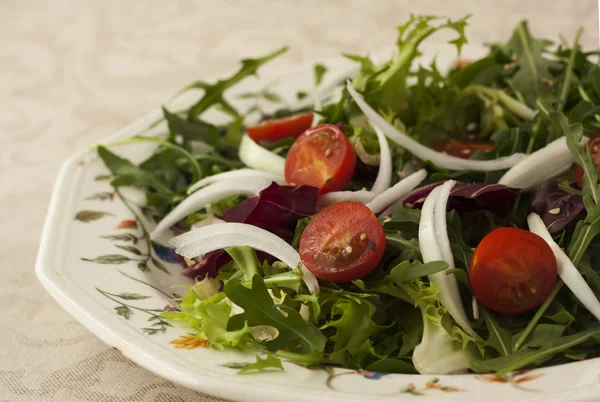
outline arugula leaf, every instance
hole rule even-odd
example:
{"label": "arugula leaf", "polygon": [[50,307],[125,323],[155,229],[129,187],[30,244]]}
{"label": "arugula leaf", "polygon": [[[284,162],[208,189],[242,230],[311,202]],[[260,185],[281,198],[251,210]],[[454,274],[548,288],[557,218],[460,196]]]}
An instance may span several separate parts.
{"label": "arugula leaf", "polygon": [[433,274],[445,270],[449,265],[444,261],[434,261],[427,263],[423,263],[417,260],[410,262],[405,260],[393,267],[387,277],[388,278],[399,286],[415,279]]}
{"label": "arugula leaf", "polygon": [[287,357],[298,356],[312,362],[318,362],[323,356],[326,339],[322,333],[312,325],[305,322],[297,311],[285,305],[276,306],[268,292],[263,280],[259,275],[255,275],[252,280],[252,286],[249,290],[238,281],[230,281],[225,285],[224,292],[232,302],[244,309],[243,313],[232,316],[227,325],[228,330],[240,330],[247,326],[252,326],[266,325],[275,328],[279,333],[275,339],[266,342],[265,346],[270,350],[279,351],[285,351]]}
{"label": "arugula leaf", "polygon": [[500,325],[493,314],[485,306],[480,306],[479,308],[484,319],[489,332],[489,336],[484,345],[494,349],[502,356],[507,356],[512,353],[511,346],[511,339],[514,331],[513,331]]}
{"label": "arugula leaf", "polygon": [[321,64],[316,64],[314,67],[314,84],[317,88],[320,85],[326,72],[327,72],[327,67]]}
{"label": "arugula leaf", "polygon": [[162,109],[170,131],[180,135],[187,141],[201,141],[215,146],[219,146],[220,140],[220,134],[217,128],[213,125],[199,120],[191,121],[183,119],[176,114],[169,112],[164,106]]}
{"label": "arugula leaf", "polygon": [[596,327],[575,334],[551,340],[541,347],[537,349],[527,348],[508,356],[499,357],[494,359],[473,361],[471,367],[478,372],[496,372],[496,376],[500,377],[509,372],[533,365],[539,365],[551,358],[557,354],[580,344],[594,337],[600,336],[600,329]]}
{"label": "arugula leaf", "polygon": [[393,358],[387,358],[385,359],[379,360],[372,363],[368,366],[366,368],[367,371],[386,373],[413,374],[418,374],[413,365],[401,359]]}
{"label": "arugula leaf", "polygon": [[[554,324],[547,324],[543,323],[536,326],[534,330],[522,347],[526,348],[529,347],[538,348],[543,346],[547,344],[552,340],[556,340],[562,337],[566,329],[566,325]],[[516,338],[520,334],[515,334]]]}
{"label": "arugula leaf", "polygon": [[421,257],[421,253],[418,238],[413,238],[409,239],[405,238],[402,232],[398,231],[394,233],[386,233],[386,246],[401,252],[400,258],[404,260],[409,260]]}
{"label": "arugula leaf", "polygon": [[311,216],[298,220],[293,239],[291,245],[296,249],[298,249],[302,234],[304,230],[313,217]]}
{"label": "arugula leaf", "polygon": [[173,193],[171,190],[155,178],[152,174],[141,169],[130,162],[129,160],[122,158],[111,152],[104,146],[98,146],[97,149],[98,154],[108,169],[110,170],[114,177],[111,183],[115,188],[122,185],[148,186],[159,192],[167,194]]}
{"label": "arugula leaf", "polygon": [[194,120],[200,117],[201,114],[215,104],[228,105],[225,101],[223,97],[225,91],[241,81],[245,78],[252,75],[256,75],[258,70],[261,66],[287,51],[288,47],[284,47],[276,51],[265,56],[255,59],[245,59],[241,61],[242,67],[231,77],[224,80],[220,80],[213,84],[208,84],[201,82],[193,84],[187,88],[200,88],[204,90],[203,96],[188,110],[188,120]]}
{"label": "arugula leaf", "polygon": [[368,78],[365,96],[369,103],[376,109],[397,109],[397,100],[405,95],[409,73],[409,69],[413,61],[418,55],[418,47],[421,42],[437,31],[446,28],[454,30],[459,36],[448,42],[455,45],[459,53],[462,47],[467,41],[464,32],[469,16],[454,21],[449,19],[445,22],[434,25],[439,19],[429,16],[416,16],[412,15],[409,21],[398,28],[399,33],[397,41],[398,50],[396,56],[379,70]]}
{"label": "arugula leaf", "polygon": [[510,56],[517,67],[516,71],[510,78],[515,88],[518,88],[524,99],[529,106],[535,106],[537,99],[543,95],[547,95],[552,93],[552,87],[549,85],[543,85],[542,80],[548,80],[552,78],[549,70],[552,65],[552,61],[543,57],[544,52],[552,43],[551,41],[535,38],[531,35],[527,21],[521,21],[518,25],[509,41],[502,49]]}
{"label": "arugula leaf", "polygon": [[241,369],[236,373],[239,375],[251,373],[268,371],[277,370],[284,370],[282,363],[280,359],[274,356],[269,354],[262,360],[259,355],[256,356],[256,362],[252,363],[233,363],[225,364],[224,367],[237,368]]}

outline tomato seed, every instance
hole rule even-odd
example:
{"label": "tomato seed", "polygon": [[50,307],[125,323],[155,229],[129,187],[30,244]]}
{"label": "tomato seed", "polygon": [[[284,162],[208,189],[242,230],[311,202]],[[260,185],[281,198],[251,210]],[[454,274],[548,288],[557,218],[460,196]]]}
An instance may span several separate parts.
{"label": "tomato seed", "polygon": [[363,241],[367,238],[367,235],[364,233],[363,232],[360,236],[360,240]]}
{"label": "tomato seed", "polygon": [[349,254],[351,254],[353,250],[351,246],[346,246],[345,251]]}
{"label": "tomato seed", "polygon": [[332,153],[332,152],[331,148],[327,148],[325,152],[325,157],[329,157]]}

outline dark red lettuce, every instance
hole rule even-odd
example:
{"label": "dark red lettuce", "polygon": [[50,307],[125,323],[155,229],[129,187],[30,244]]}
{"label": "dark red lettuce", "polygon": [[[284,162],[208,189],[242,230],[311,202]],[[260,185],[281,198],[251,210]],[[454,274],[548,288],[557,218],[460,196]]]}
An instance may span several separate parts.
{"label": "dark red lettuce", "polygon": [[[307,186],[296,187],[292,186],[281,186],[273,182],[269,187],[261,191],[258,196],[249,198],[236,206],[225,210],[220,218],[228,222],[246,223],[262,228],[280,237],[290,244],[293,239],[295,230],[298,220],[308,217],[316,213],[316,204],[318,196],[318,188]],[[220,268],[232,260],[223,249],[206,254],[200,262],[191,267],[184,266],[184,274],[191,277],[207,275],[216,276]],[[257,253],[260,260],[269,259],[265,253]]]}
{"label": "dark red lettuce", "polygon": [[[486,210],[505,217],[510,211],[512,203],[516,195],[519,193],[520,189],[509,187],[499,184],[491,184],[481,183],[465,184],[460,182],[455,185],[450,194],[448,205],[448,210],[456,210],[459,214],[463,212],[470,212],[476,210]],[[426,198],[433,189],[443,183],[434,183],[416,189],[407,196],[404,201],[405,208],[421,208]]]}
{"label": "dark red lettuce", "polygon": [[542,219],[550,233],[556,233],[561,231],[581,214],[584,209],[583,201],[581,196],[574,194],[570,194],[560,189],[556,180],[550,180],[541,185],[535,194],[532,203],[532,211],[538,214]]}

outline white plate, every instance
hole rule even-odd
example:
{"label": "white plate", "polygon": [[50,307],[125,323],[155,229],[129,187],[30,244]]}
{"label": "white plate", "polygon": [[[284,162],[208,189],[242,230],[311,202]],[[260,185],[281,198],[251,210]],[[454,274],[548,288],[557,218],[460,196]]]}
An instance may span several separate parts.
{"label": "white plate", "polygon": [[[36,266],[38,277],[47,290],[65,309],[97,336],[135,362],[153,372],[176,383],[204,392],[240,401],[353,401],[415,399],[422,401],[444,400],[477,401],[483,398],[489,401],[525,400],[600,401],[600,360],[589,360],[560,366],[515,373],[500,379],[490,375],[431,376],[383,374],[336,369],[308,369],[284,362],[285,371],[252,375],[235,375],[236,371],[223,365],[228,363],[254,360],[254,355],[229,351],[216,351],[194,342],[184,328],[163,326],[151,310],[161,310],[169,303],[168,296],[178,289],[170,289],[171,285],[189,283],[190,279],[183,276],[179,265],[162,262],[169,273],[162,272],[151,260],[148,264],[149,272],[142,272],[137,265],[147,258],[115,246],[133,246],[145,254],[147,250],[142,225],[149,231],[152,225],[143,216],[134,201],[143,199],[137,191],[122,191],[129,198],[130,210],[114,193],[108,182],[95,179],[109,172],[93,151],[87,150],[71,157],[63,166],[54,190]],[[234,91],[238,93],[258,89],[267,85],[281,94],[288,103],[294,102],[296,92],[312,87],[312,67],[308,66],[274,80],[247,79]],[[159,109],[115,135],[125,137],[137,134],[162,115]],[[431,57],[437,54],[438,66],[447,67],[455,56],[450,46],[428,48],[425,54]],[[126,146],[112,150],[136,161],[142,160],[152,149],[145,146]],[[329,63],[328,82],[340,77],[354,65],[343,59],[336,59]],[[483,50],[478,45],[465,48],[466,57],[480,56]],[[103,257],[116,264],[105,264],[83,260],[116,254],[122,257]],[[169,105],[175,109],[192,101],[189,95]],[[139,227],[117,228],[120,224],[124,226],[136,219],[135,214],[139,216]],[[166,130],[163,124],[152,129],[152,135],[158,135]],[[133,296],[120,293],[134,293],[147,298],[124,300]],[[121,240],[101,237],[120,234]],[[142,238],[133,243],[133,237]]]}

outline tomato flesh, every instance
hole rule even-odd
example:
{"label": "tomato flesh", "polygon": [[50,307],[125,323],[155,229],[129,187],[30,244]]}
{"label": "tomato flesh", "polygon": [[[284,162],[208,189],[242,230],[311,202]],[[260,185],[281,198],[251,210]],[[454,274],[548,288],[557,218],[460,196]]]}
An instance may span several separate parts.
{"label": "tomato flesh", "polygon": [[365,205],[355,202],[347,201],[331,205],[318,212],[307,225],[302,235],[299,247],[301,260],[308,269],[318,278],[334,282],[343,283],[362,278],[371,272],[376,268],[384,253],[386,244],[385,234],[379,221]]}
{"label": "tomato flesh", "polygon": [[447,140],[439,140],[434,143],[433,147],[436,151],[460,158],[468,159],[477,151],[482,151],[486,152],[494,149],[494,144],[489,142],[474,139],[470,139],[463,141],[452,139]]}
{"label": "tomato flesh", "polygon": [[505,314],[518,314],[535,308],[543,303],[551,292],[557,278],[557,265],[555,257],[548,244],[539,236],[528,231],[514,228],[499,228],[491,232],[480,242],[473,255],[470,266],[469,279],[473,293],[482,304],[495,311]]}
{"label": "tomato flesh", "polygon": [[250,127],[246,130],[248,134],[255,142],[266,141],[275,142],[287,138],[296,138],[306,130],[311,127],[313,118],[313,112],[298,114],[284,118],[266,120],[254,127]]}
{"label": "tomato flesh", "polygon": [[[585,147],[585,148],[590,150],[592,156],[593,162],[597,169],[600,169],[600,132],[598,132],[589,140]],[[576,183],[580,189],[583,188],[583,180],[584,170],[580,165],[576,164],[573,170],[573,178]]]}
{"label": "tomato flesh", "polygon": [[288,184],[313,186],[320,188],[320,194],[342,190],[349,182],[353,176],[356,164],[356,155],[354,149],[346,136],[337,126],[329,124],[323,124],[307,130],[298,137],[291,147],[286,157],[285,166],[285,177]]}

